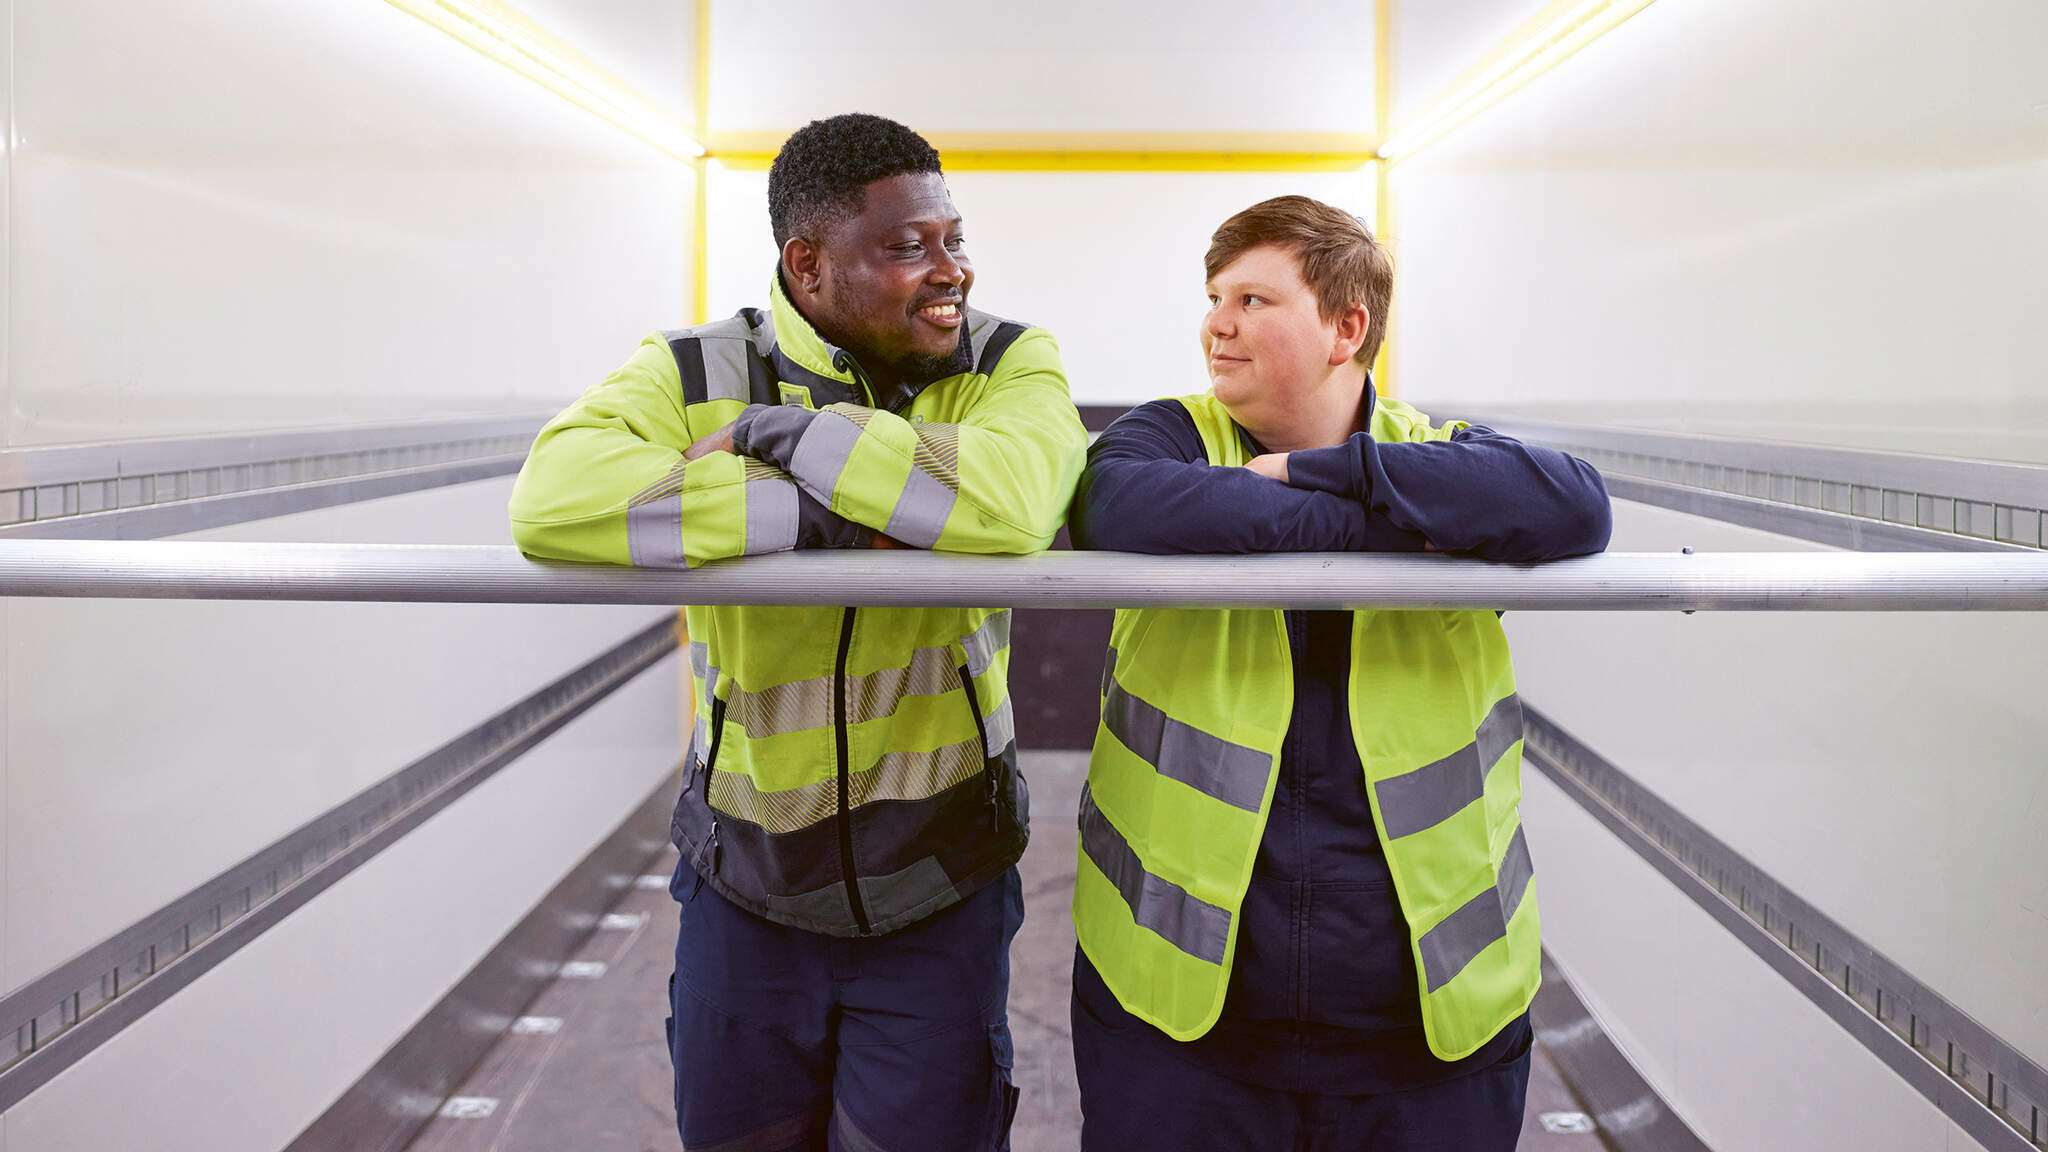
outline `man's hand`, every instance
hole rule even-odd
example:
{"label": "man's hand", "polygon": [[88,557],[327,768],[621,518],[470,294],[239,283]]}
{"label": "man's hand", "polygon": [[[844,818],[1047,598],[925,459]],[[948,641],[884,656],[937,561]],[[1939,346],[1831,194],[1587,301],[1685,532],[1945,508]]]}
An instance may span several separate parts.
{"label": "man's hand", "polygon": [[700,438],[688,447],[683,454],[684,461],[693,461],[712,452],[723,452],[730,453],[734,452],[731,429],[732,425],[728,425]]}
{"label": "man's hand", "polygon": [[1258,474],[1278,481],[1284,484],[1288,482],[1288,453],[1270,453],[1252,458],[1244,467]]}

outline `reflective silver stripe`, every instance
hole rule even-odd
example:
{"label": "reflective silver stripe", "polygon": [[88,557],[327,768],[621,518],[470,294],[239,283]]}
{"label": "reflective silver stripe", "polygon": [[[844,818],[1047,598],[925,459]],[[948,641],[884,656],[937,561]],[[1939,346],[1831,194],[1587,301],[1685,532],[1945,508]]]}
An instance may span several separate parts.
{"label": "reflective silver stripe", "polygon": [[1232,913],[1198,899],[1173,883],[1146,871],[1124,837],[1097,808],[1085,783],[1081,797],[1079,821],[1081,847],[1093,864],[1115,886],[1130,909],[1137,924],[1151,930],[1188,955],[1219,965],[1224,962]]}
{"label": "reflective silver stripe", "polygon": [[1015,740],[1014,723],[1014,711],[1010,697],[1006,694],[1004,698],[994,711],[984,718],[984,726],[986,734],[986,754],[990,757],[997,757]]}
{"label": "reflective silver stripe", "polygon": [[836,1101],[834,1107],[833,1122],[840,1138],[840,1146],[847,1152],[890,1152],[857,1127],[847,1113],[843,1101]]}
{"label": "reflective silver stripe", "polygon": [[1102,694],[1106,696],[1109,692],[1114,681],[1114,673],[1118,656],[1117,650],[1112,647],[1106,650],[1105,665],[1101,690]]}
{"label": "reflective silver stripe", "polygon": [[[734,688],[727,695],[726,722],[738,724],[752,739],[825,727],[833,723],[832,704],[834,677],[829,674],[753,690]],[[960,690],[956,662],[951,647],[914,648],[906,665],[848,678],[846,691],[847,721],[856,724],[889,716],[903,697],[940,695]]]}
{"label": "reflective silver stripe", "polygon": [[746,524],[743,554],[750,555],[789,550],[796,547],[799,527],[798,489],[790,481],[778,478],[749,481],[744,486]]}
{"label": "reflective silver stripe", "polygon": [[1523,898],[1533,873],[1523,830],[1518,827],[1501,865],[1495,887],[1482,892],[1422,935],[1418,945],[1429,992],[1434,992],[1455,978],[1482,950],[1506,936],[1508,920]]}
{"label": "reflective silver stripe", "polygon": [[1519,825],[1502,862],[1496,888],[1500,895],[1503,919],[1511,919],[1523,900],[1529,883],[1533,876],[1533,866],[1523,830]]}
{"label": "reflective silver stripe", "polygon": [[627,531],[630,564],[637,567],[685,567],[686,563],[682,537],[680,504],[682,498],[678,494],[627,508]]}
{"label": "reflective silver stripe", "polygon": [[692,725],[684,760],[685,767],[700,767],[708,751],[706,743],[707,735],[705,724],[700,720]]}
{"label": "reflective silver stripe", "polygon": [[996,654],[1010,644],[1011,612],[1006,609],[997,612],[988,617],[975,632],[961,640],[966,656],[970,676],[979,677],[993,664]]}
{"label": "reflective silver stripe", "polygon": [[691,641],[690,652],[692,671],[702,685],[702,690],[707,700],[716,697],[716,689],[720,673],[718,668],[709,664],[708,645],[701,641]]}
{"label": "reflective silver stripe", "polygon": [[826,409],[820,411],[809,423],[792,455],[790,471],[798,483],[815,498],[830,507],[833,491],[862,433],[861,427],[843,414]]}
{"label": "reflective silver stripe", "polygon": [[913,547],[931,549],[937,545],[957,498],[954,492],[928,473],[913,464],[885,529],[885,534]]}
{"label": "reflective silver stripe", "polygon": [[1373,787],[1388,839],[1397,839],[1432,828],[1483,797],[1486,773],[1524,733],[1519,696],[1511,694],[1496,703],[1477,729],[1474,740],[1445,758],[1413,771],[1377,782]]}
{"label": "reflective silver stripe", "polygon": [[[878,801],[922,801],[980,776],[986,769],[985,755],[972,737],[928,752],[892,752],[881,757],[872,767],[847,774],[847,801],[850,809]],[[755,823],[774,834],[790,833],[833,817],[839,808],[837,776],[787,789],[761,790],[746,773],[720,770],[712,783],[712,803],[718,811]]]}
{"label": "reflective silver stripe", "polygon": [[1232,743],[1170,717],[1155,706],[1132,695],[1112,678],[1104,706],[1104,721],[1110,731],[1125,747],[1162,773],[1229,805],[1256,813],[1262,805],[1273,759],[1259,750]]}
{"label": "reflective silver stripe", "polygon": [[701,338],[699,343],[705,364],[706,400],[736,400],[744,404],[750,400],[750,378],[748,361],[751,345],[750,339],[714,338]]}

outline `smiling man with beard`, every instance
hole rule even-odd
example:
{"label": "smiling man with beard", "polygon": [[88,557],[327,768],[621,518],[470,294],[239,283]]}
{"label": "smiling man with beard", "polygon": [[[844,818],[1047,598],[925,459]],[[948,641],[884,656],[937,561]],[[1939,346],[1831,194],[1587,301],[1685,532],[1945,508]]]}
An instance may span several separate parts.
{"label": "smiling man with beard", "polygon": [[[683,856],[670,888],[682,907],[669,1010],[678,1128],[687,1149],[989,1149],[1003,1146],[1016,1101],[1005,1009],[1009,944],[1023,916],[1017,868],[1029,826],[1007,688],[1009,613],[990,609],[716,607],[687,610],[699,707],[671,832]],[[969,308],[974,276],[936,151],[902,124],[856,113],[811,123],[788,139],[770,171],[770,217],[782,255],[770,284],[770,309],[655,337],[542,431],[514,490],[514,540],[533,556],[677,567],[795,548],[900,546],[982,553],[1033,553],[1052,543],[1087,445],[1051,334]]]}

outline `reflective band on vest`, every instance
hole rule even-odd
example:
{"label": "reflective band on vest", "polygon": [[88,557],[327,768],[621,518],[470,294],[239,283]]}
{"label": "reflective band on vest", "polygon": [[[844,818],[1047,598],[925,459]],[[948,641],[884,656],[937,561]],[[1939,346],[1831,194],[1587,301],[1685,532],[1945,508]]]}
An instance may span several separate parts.
{"label": "reflective band on vest", "polygon": [[[1126,1009],[1180,1040],[1207,1033],[1221,1013],[1237,945],[1237,919],[1263,834],[1293,702],[1292,661],[1282,612],[1148,609],[1118,612],[1102,686],[1102,713],[1081,806],[1074,917],[1081,945]],[[1352,734],[1414,955],[1421,1015],[1432,1052],[1448,1061],[1474,1052],[1526,1009],[1540,980],[1540,946],[1530,858],[1518,811],[1523,720],[1504,633],[1491,612],[1353,612],[1348,700]],[[1213,396],[1184,399],[1213,465],[1242,466],[1252,451]],[[1381,441],[1447,440],[1451,431],[1392,401],[1374,407],[1369,431]]]}

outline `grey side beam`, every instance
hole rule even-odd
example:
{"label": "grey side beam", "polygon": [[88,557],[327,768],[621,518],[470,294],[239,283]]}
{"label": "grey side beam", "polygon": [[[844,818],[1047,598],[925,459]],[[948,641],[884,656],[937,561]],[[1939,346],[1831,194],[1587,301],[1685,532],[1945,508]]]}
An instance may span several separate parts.
{"label": "grey side beam", "polygon": [[1844,553],[1607,554],[1539,565],[1511,565],[1421,554],[1304,554],[1164,557],[1102,552],[1057,552],[1012,558],[901,551],[805,551],[719,562],[688,571],[534,561],[505,546],[0,540],[0,596],[114,598],[410,602],[755,605],[1306,608],[1670,611],[2036,611],[2048,609],[2048,553],[2000,555]]}

